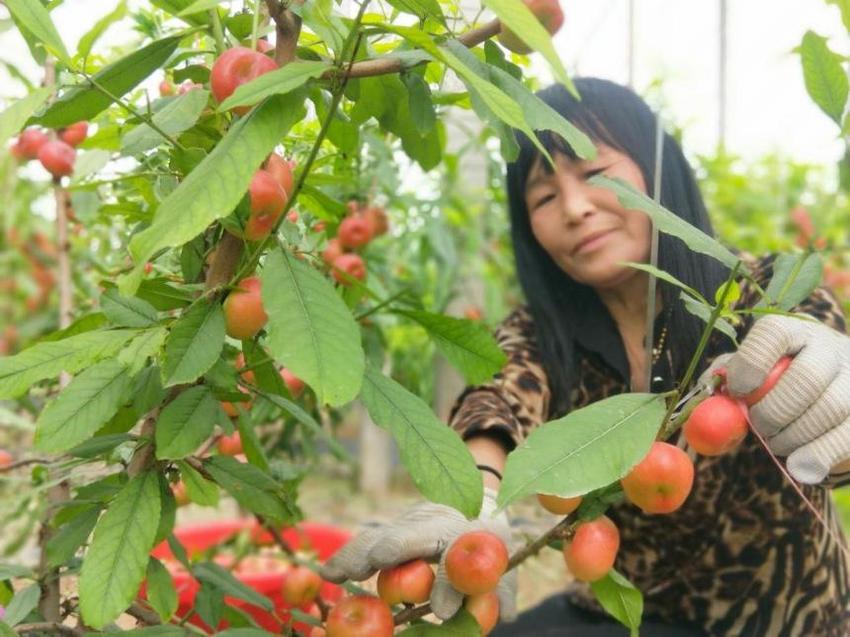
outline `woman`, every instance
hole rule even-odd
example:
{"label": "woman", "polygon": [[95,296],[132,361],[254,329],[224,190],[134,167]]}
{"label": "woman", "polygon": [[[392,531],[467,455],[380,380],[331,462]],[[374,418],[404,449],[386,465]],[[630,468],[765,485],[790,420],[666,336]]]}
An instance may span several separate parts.
{"label": "woman", "polygon": [[[328,563],[323,573],[329,580],[364,579],[378,569],[416,557],[440,557],[459,533],[482,525],[510,538],[505,518],[490,516],[507,454],[540,424],[605,397],[628,391],[667,391],[683,376],[704,324],[685,311],[675,287],[659,284],[650,387],[646,385],[644,350],[647,274],[620,264],[624,261],[649,262],[651,225],[645,213],[624,209],[610,191],[587,183],[595,173],[622,179],[652,197],[656,119],[644,101],[628,89],[603,80],[584,77],[576,81],[581,103],[557,85],[538,95],[591,138],[599,149],[596,159],[582,162],[564,141],[549,134],[539,137],[555,159],[554,171],[529,141],[520,137],[520,157],[508,167],[507,179],[515,259],[527,303],[504,320],[496,335],[510,360],[490,383],[466,389],[455,405],[450,424],[462,435],[482,471],[486,489],[481,518],[470,522],[449,507],[427,503],[416,507],[391,524],[362,534]],[[850,561],[827,487],[850,479],[850,341],[839,305],[827,290],[820,288],[794,310],[818,321],[773,315],[754,322],[751,314],[738,327],[740,350],[726,358],[728,388],[739,395],[753,390],[782,355],[796,356],[778,384],[750,412],[754,424],[797,479],[830,528],[818,522],[752,435],[731,454],[710,458],[693,454],[697,471],[693,491],[681,509],[671,515],[649,516],[624,501],[607,512],[620,529],[621,545],[615,566],[645,594],[643,635],[850,635]],[[494,635],[627,635],[602,613],[585,585],[576,584],[497,629]],[[691,170],[676,141],[665,134],[660,203],[707,234],[713,232]],[[712,258],[692,253],[676,238],[660,235],[659,266],[710,299],[729,272]],[[450,617],[463,601],[439,569],[431,601],[437,616]],[[515,576],[510,572],[499,586],[502,621],[515,618]],[[726,336],[714,334],[700,364],[703,371],[734,346]],[[772,258],[743,257],[763,289],[772,276]],[[742,279],[738,307],[752,307],[759,300],[753,286]]]}

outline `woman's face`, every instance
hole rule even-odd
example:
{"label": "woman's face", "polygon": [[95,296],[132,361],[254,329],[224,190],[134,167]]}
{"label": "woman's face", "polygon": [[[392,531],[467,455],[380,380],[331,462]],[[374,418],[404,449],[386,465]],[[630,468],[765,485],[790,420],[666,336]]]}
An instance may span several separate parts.
{"label": "woman's face", "polygon": [[626,181],[645,194],[646,186],[638,165],[624,153],[603,144],[597,144],[597,158],[591,161],[571,160],[561,153],[555,153],[555,171],[547,175],[542,158],[538,159],[531,169],[526,183],[525,198],[533,234],[552,259],[574,280],[597,289],[604,289],[619,286],[640,271],[619,264],[626,261],[649,262],[651,240],[651,221],[644,212],[623,209],[614,193],[606,189],[589,185],[586,180],[597,174]]}

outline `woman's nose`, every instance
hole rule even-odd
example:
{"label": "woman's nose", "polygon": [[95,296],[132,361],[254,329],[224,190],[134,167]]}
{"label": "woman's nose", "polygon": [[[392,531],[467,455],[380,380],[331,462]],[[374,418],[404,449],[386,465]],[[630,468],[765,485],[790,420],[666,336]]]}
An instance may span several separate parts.
{"label": "woman's nose", "polygon": [[590,196],[588,184],[582,179],[571,177],[566,177],[561,180],[561,194],[562,214],[566,223],[577,223],[594,212],[594,208]]}

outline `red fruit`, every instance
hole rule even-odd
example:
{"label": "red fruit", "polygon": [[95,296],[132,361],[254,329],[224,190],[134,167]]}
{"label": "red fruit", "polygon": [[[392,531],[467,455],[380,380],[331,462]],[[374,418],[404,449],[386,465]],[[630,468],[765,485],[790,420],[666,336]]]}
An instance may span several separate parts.
{"label": "red fruit", "polygon": [[[210,76],[211,89],[217,102],[221,103],[228,97],[240,86],[262,75],[279,68],[275,61],[259,52],[243,47],[236,47],[228,50],[218,57],[213,65]],[[247,106],[234,108],[238,114],[244,114],[251,108]]]}
{"label": "red fruit", "polygon": [[160,95],[164,97],[171,96],[175,94],[175,88],[173,84],[167,80],[162,80],[159,85],[159,89]]}
{"label": "red fruit", "polygon": [[301,606],[313,602],[316,598],[322,584],[322,579],[318,574],[309,568],[304,566],[296,565],[287,571],[283,584],[282,595],[285,602],[292,606]]}
{"label": "red fruit", "polygon": [[581,581],[592,582],[603,578],[613,566],[619,546],[620,541],[619,532],[615,524],[604,515],[594,520],[582,523],[578,526],[572,540],[565,543],[563,551],[566,564],[569,569],[576,578]]}
{"label": "red fruit", "polygon": [[236,288],[227,297],[224,303],[224,310],[227,335],[241,340],[253,338],[265,325],[268,319],[263,307],[261,295],[261,283],[259,277],[249,277],[241,281]]}
{"label": "red fruit", "polygon": [[181,480],[171,485],[172,492],[175,498],[177,506],[183,506],[189,504],[190,500],[187,495],[185,483]]}
{"label": "red fruit", "polygon": [[369,227],[370,234],[373,238],[384,234],[389,230],[389,222],[386,213],[382,207],[378,206],[370,206],[363,211],[362,216],[366,221]]}
{"label": "red fruit", "polygon": [[258,39],[256,43],[256,50],[264,54],[269,52],[273,52],[276,47],[267,40],[263,39]]}
{"label": "red fruit", "polygon": [[[256,379],[253,370],[248,370],[241,373],[242,379],[251,384],[255,384]],[[235,360],[235,365],[237,370],[242,369],[246,367],[246,361],[243,353],[240,352],[237,356]]]}
{"label": "red fruit", "polygon": [[486,637],[491,632],[498,622],[499,616],[499,599],[497,594],[493,591],[479,595],[475,595],[467,597],[464,603],[464,607],[475,619],[481,628],[482,637]]}
{"label": "red fruit", "polygon": [[457,590],[467,595],[476,595],[494,590],[506,569],[509,557],[505,543],[496,535],[487,531],[472,531],[459,536],[448,549],[445,559],[445,565],[448,579]]}
{"label": "red fruit", "polygon": [[28,159],[34,159],[38,157],[38,154],[42,146],[47,143],[50,139],[47,134],[40,130],[35,128],[28,128],[21,133],[16,144],[21,157]]}
{"label": "red fruit", "polygon": [[[221,406],[227,415],[232,418],[235,418],[239,416],[239,412],[235,404],[227,401],[220,401]],[[249,409],[252,403],[250,400],[237,403],[245,410]],[[238,386],[239,391],[245,394],[250,394],[249,390],[242,387]]]}
{"label": "red fruit", "polygon": [[7,467],[11,465],[13,461],[13,457],[11,453],[4,449],[0,449],[0,468]]}
{"label": "red fruit", "polygon": [[75,147],[81,143],[86,139],[88,132],[88,122],[84,121],[79,121],[61,130],[59,137],[63,141],[71,146]]}
{"label": "red fruit", "polygon": [[700,454],[708,456],[715,456],[723,454],[735,447],[746,437],[748,426],[745,409],[742,403],[725,395],[718,394],[705,399],[694,409],[683,428],[683,434],[689,445]]}
{"label": "red fruit", "polygon": [[327,637],[326,631],[322,628],[318,627],[312,627],[312,629],[309,637]]}
{"label": "red fruit", "polygon": [[341,245],[345,248],[353,249],[361,247],[367,244],[372,239],[369,224],[363,217],[349,216],[340,223],[338,231],[338,238]]}
{"label": "red fruit", "polygon": [[293,210],[291,210],[287,215],[287,220],[292,223],[297,223],[299,216],[297,211]]}
{"label": "red fruit", "polygon": [[743,401],[749,408],[758,402],[772,389],[781,376],[791,364],[793,357],[789,356],[784,356],[778,361],[768,374],[767,378],[761,386],[752,392],[742,397]]}
{"label": "red fruit", "polygon": [[464,311],[464,317],[469,320],[481,320],[483,317],[483,315],[480,308],[476,306],[472,305],[467,307]]}
{"label": "red fruit", "polygon": [[287,201],[286,193],[271,174],[265,170],[261,169],[255,172],[249,187],[249,196],[251,213],[244,232],[245,238],[252,241],[259,241],[268,236],[283,211]]}
{"label": "red fruit", "polygon": [[576,510],[582,501],[582,497],[580,496],[566,498],[554,495],[546,494],[538,494],[537,497],[540,504],[549,512],[559,515],[567,515]]}
{"label": "red fruit", "polygon": [[401,603],[419,604],[428,601],[435,578],[434,572],[427,562],[421,559],[416,559],[388,569],[380,570],[377,581],[377,588],[379,597],[390,606]]}
{"label": "red fruit", "polygon": [[239,432],[232,433],[234,434],[222,436],[219,440],[217,446],[219,453],[223,455],[234,456],[241,454],[244,452]]}
{"label": "red fruit", "polygon": [[143,268],[145,273],[145,274],[149,274],[153,271],[153,266],[151,262],[146,262]]}
{"label": "red fruit", "polygon": [[281,368],[280,373],[291,395],[296,398],[303,392],[305,385],[303,381],[286,368]]}
{"label": "red fruit", "polygon": [[340,283],[344,285],[349,285],[350,281],[345,275],[363,281],[366,277],[366,269],[364,261],[359,255],[351,253],[347,253],[337,256],[332,265],[334,278]]}
{"label": "red fruit", "polygon": [[337,258],[344,253],[344,250],[337,238],[333,238],[328,240],[326,249],[322,253],[322,258],[328,265],[332,265]]}
{"label": "red fruit", "polygon": [[318,221],[313,225],[312,230],[315,232],[323,232],[326,228],[326,223],[323,221]]}
{"label": "red fruit", "polygon": [[285,192],[287,197],[292,193],[294,180],[292,163],[287,161],[275,153],[273,153],[268,156],[264,166],[265,170],[270,173]]}
{"label": "red fruit", "polygon": [[345,598],[334,607],[330,612],[327,619],[326,628],[327,637],[391,637],[394,632],[394,623],[392,614],[388,606],[378,598],[366,595],[359,595]]}
{"label": "red fruit", "polygon": [[[528,7],[550,34],[554,35],[561,27],[564,21],[564,15],[559,4],[558,0],[523,0]],[[507,27],[502,24],[502,30],[499,36],[500,43],[508,49],[517,53],[526,54],[533,50]]]}
{"label": "red fruit", "polygon": [[183,95],[194,89],[202,88],[202,85],[194,82],[190,80],[185,80],[177,87],[177,91],[178,95]]}
{"label": "red fruit", "polygon": [[43,144],[38,152],[38,159],[47,171],[57,178],[72,174],[76,156],[76,152],[73,147],[62,141],[56,140],[50,140]]}
{"label": "red fruit", "polygon": [[694,477],[694,469],[693,462],[683,450],[672,444],[658,441],[654,442],[647,455],[620,482],[628,499],[648,514],[670,513],[678,509],[685,501],[691,490]]}

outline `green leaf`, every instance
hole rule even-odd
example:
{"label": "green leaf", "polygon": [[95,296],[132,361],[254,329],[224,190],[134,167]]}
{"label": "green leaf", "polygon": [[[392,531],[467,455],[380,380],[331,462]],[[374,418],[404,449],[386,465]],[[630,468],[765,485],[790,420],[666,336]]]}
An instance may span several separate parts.
{"label": "green leaf", "polygon": [[408,90],[409,96],[408,100],[411,117],[419,133],[423,135],[434,128],[436,121],[436,113],[429,85],[419,73],[402,73],[401,78]]}
{"label": "green leaf", "polygon": [[72,557],[88,538],[95,526],[101,511],[100,506],[92,506],[79,513],[70,521],[62,526],[56,534],[47,542],[46,549],[48,564],[52,567],[58,567]]}
{"label": "green leaf", "polygon": [[163,369],[163,378],[165,387],[192,382],[208,371],[219,358],[225,339],[225,324],[224,315],[220,304],[201,300],[190,308],[174,325],[165,344],[165,355]]}
{"label": "green leaf", "polygon": [[288,93],[308,82],[312,78],[318,78],[326,71],[334,67],[325,61],[294,61],[278,69],[262,75],[238,87],[219,107],[219,111],[223,112],[238,106],[251,106],[272,95]]}
{"label": "green leaf", "polygon": [[139,287],[136,296],[147,301],[159,311],[167,311],[182,308],[190,305],[193,301],[194,297],[190,290],[180,288],[169,284],[164,279],[144,280]]}
{"label": "green leaf", "polygon": [[648,264],[632,262],[623,262],[623,265],[646,272],[665,282],[680,288],[691,297],[708,305],[708,301],[696,290],[684,283],[680,281],[672,275],[665,271]]}
{"label": "green leaf", "polygon": [[360,390],[365,360],[358,326],[347,307],[335,290],[329,280],[312,267],[283,250],[276,250],[268,255],[262,274],[262,292],[263,304],[269,318],[267,326],[269,349],[276,360],[284,365],[313,389],[319,402],[339,406],[351,401]]}
{"label": "green leaf", "polygon": [[67,452],[70,456],[89,459],[111,450],[123,443],[133,439],[132,436],[126,433],[118,433],[98,436],[72,448]]}
{"label": "green leaf", "polygon": [[847,31],[850,32],[850,0],[826,0],[827,4],[837,5],[841,14],[842,21]]}
{"label": "green leaf", "polygon": [[5,146],[6,141],[18,132],[37,109],[45,102],[52,92],[51,88],[38,88],[24,97],[15,101],[0,114],[0,145]]}
{"label": "green leaf", "polygon": [[15,594],[5,609],[3,621],[10,626],[15,626],[25,619],[37,606],[40,596],[40,588],[38,584],[33,584],[15,593]]}
{"label": "green leaf", "polygon": [[215,8],[225,0],[196,0],[187,7],[177,13],[177,17],[182,17],[210,10]]}
{"label": "green leaf", "polygon": [[130,374],[133,375],[138,374],[147,364],[147,359],[152,356],[156,355],[159,351],[167,335],[167,330],[163,327],[157,327],[152,329],[144,330],[123,349],[118,356],[118,360],[126,365]]}
{"label": "green leaf", "polygon": [[555,79],[562,83],[575,97],[579,96],[554,46],[552,36],[535,16],[526,3],[513,0],[484,0],[483,4],[494,12],[503,24],[510,25],[510,29],[524,42],[542,55],[549,63]]}
{"label": "green leaf", "polygon": [[421,311],[404,311],[400,313],[414,320],[426,329],[443,355],[463,373],[467,384],[473,385],[481,383],[489,379],[503,367],[507,359],[486,326],[482,323]]}
{"label": "green leaf", "polygon": [[776,258],[773,275],[765,292],[766,297],[759,302],[756,307],[763,307],[768,303],[777,307],[782,310],[789,311],[810,296],[815,289],[820,285],[823,274],[823,261],[819,254],[815,253],[808,254],[781,254]]}
{"label": "green leaf", "polygon": [[806,31],[799,49],[801,57],[805,85],[809,94],[818,107],[840,126],[850,89],[847,76],[842,64],[843,58],[829,49],[826,38],[822,37],[811,31]]}
{"label": "green leaf", "polygon": [[242,463],[229,456],[216,456],[205,460],[204,465],[211,477],[223,488],[233,496],[240,505],[251,511],[276,522],[285,523],[292,520],[294,503],[285,501],[281,487],[267,475],[252,465]]}
{"label": "green leaf", "polygon": [[443,20],[443,15],[439,3],[435,0],[388,0],[389,4],[398,10],[418,17],[423,20],[429,17],[438,20]]}
{"label": "green leaf", "polygon": [[146,577],[147,590],[146,597],[151,606],[164,622],[168,622],[177,610],[178,604],[178,599],[172,576],[158,559],[151,557],[148,562]]}
{"label": "green leaf", "polygon": [[81,60],[86,58],[89,54],[96,40],[114,23],[124,18],[127,11],[126,0],[121,0],[114,10],[96,22],[92,28],[80,38],[75,58]]}
{"label": "green leaf", "polygon": [[236,423],[245,456],[251,464],[258,467],[264,471],[268,471],[269,467],[268,460],[252,425],[251,419],[247,412],[240,410],[240,416],[236,419]]}
{"label": "green leaf", "polygon": [[332,453],[339,459],[348,462],[353,462],[354,460],[350,453],[333,436],[329,435],[311,415],[298,404],[283,397],[269,394],[263,394],[265,398],[282,410],[290,415],[303,425],[314,435],[323,439]]}
{"label": "green leaf", "polygon": [[134,297],[126,297],[121,295],[116,288],[108,288],[101,297],[102,311],[111,323],[120,327],[134,327],[143,328],[156,324],[158,316],[157,310],[144,300]]}
{"label": "green leaf", "polygon": [[271,612],[273,606],[271,600],[239,581],[229,572],[219,565],[211,562],[203,562],[194,566],[193,571],[194,576],[201,582],[219,589],[228,595],[243,600]]}
{"label": "green leaf", "polygon": [[72,380],[59,396],[46,406],[40,414],[36,424],[35,446],[42,451],[58,452],[65,451],[91,437],[96,431],[113,417],[120,407],[128,398],[128,393],[132,380],[124,365],[114,359],[100,362],[82,372]]}
{"label": "green leaf", "polygon": [[424,623],[413,625],[399,633],[396,637],[477,637],[481,635],[481,630],[480,626],[472,615],[462,607],[453,617],[439,625]]}
{"label": "green leaf", "polygon": [[21,565],[13,564],[4,564],[0,563],[0,580],[3,580],[15,578],[22,578],[35,579],[36,575],[32,570]]}
{"label": "green leaf", "polygon": [[152,226],[134,236],[130,243],[130,250],[137,265],[131,275],[123,275],[119,284],[125,292],[132,293],[141,281],[142,269],[153,254],[162,248],[179,246],[197,236],[212,222],[231,213],[244,195],[256,170],[292,125],[304,118],[303,97],[300,93],[273,97],[261,104],[229,129],[228,133],[176,189],[161,202]]}
{"label": "green leaf", "polygon": [[648,452],[661,424],[665,411],[663,397],[644,393],[629,393],[613,396],[572,412],[561,418],[547,423],[536,429],[522,444],[509,454],[498,499],[500,509],[523,496],[540,493],[571,497],[585,494],[614,482],[627,474]]}
{"label": "green leaf", "polygon": [[184,457],[196,451],[200,444],[210,436],[216,419],[218,403],[207,386],[195,386],[184,391],[163,409],[157,421],[156,432],[156,453],[158,459],[175,459]]}
{"label": "green leaf", "polygon": [[79,582],[79,591],[81,615],[86,624],[99,630],[117,618],[132,602],[145,575],[149,554],[153,547],[160,516],[159,476],[157,471],[147,471],[131,479],[121,490],[97,524],[92,541],[83,561]]}
{"label": "green leaf", "polygon": [[401,459],[416,486],[424,496],[432,501],[452,506],[471,518],[478,514],[483,496],[482,480],[472,456],[457,433],[438,419],[426,403],[370,365],[366,369],[363,388],[360,398],[375,423],[391,432],[397,443]]}
{"label": "green leaf", "polygon": [[448,48],[439,46],[431,40],[429,35],[416,28],[410,27],[386,27],[390,30],[407,39],[415,45],[420,47],[433,56],[454,70],[471,91],[476,92],[493,114],[510,127],[523,132],[535,145],[544,157],[551,162],[552,158],[533,133],[519,104],[500,89],[478,75]]}
{"label": "green leaf", "polygon": [[187,463],[183,462],[178,462],[178,466],[180,470],[183,481],[186,487],[186,493],[190,500],[195,503],[202,506],[217,506],[219,499],[219,491],[217,486],[213,483],[207,480],[198,472]]}
{"label": "green leaf", "polygon": [[596,155],[596,147],[588,136],[527,88],[523,83],[501,68],[481,62],[472,52],[456,40],[451,40],[445,44],[458,58],[481,76],[489,80],[519,104],[530,127],[536,130],[550,130],[561,136],[580,157],[592,160]]}
{"label": "green leaf", "polygon": [[[707,324],[711,317],[712,311],[712,307],[704,304],[683,293],[680,298],[683,300],[685,309],[690,313],[699,318]],[[726,335],[735,343],[737,343],[737,333],[734,327],[726,320],[720,317],[715,322],[714,327]]]}
{"label": "green leaf", "polygon": [[[164,107],[152,116],[152,121],[157,127],[169,135],[174,136],[190,128],[196,123],[207,103],[209,98],[209,92],[202,89],[193,89],[182,95],[175,97]],[[143,123],[132,130],[123,137],[121,143],[121,152],[125,155],[137,155],[157,147],[165,142],[161,133],[153,129],[149,124]]]}
{"label": "green leaf", "polygon": [[0,357],[0,399],[14,398],[28,390],[36,382],[57,376],[63,371],[73,374],[83,368],[91,365],[101,359],[113,356],[130,337],[137,333],[131,329],[87,332],[58,341],[38,343],[14,356]]}
{"label": "green leaf", "polygon": [[5,6],[19,23],[25,27],[59,59],[70,67],[71,65],[68,53],[62,40],[51,19],[47,9],[37,0],[5,0]]}
{"label": "green leaf", "polygon": [[643,597],[641,592],[630,582],[613,568],[606,576],[601,579],[591,583],[591,588],[596,598],[604,609],[622,624],[631,630],[633,635],[637,635],[643,611]]}
{"label": "green leaf", "polygon": [[180,41],[186,36],[186,32],[156,41],[105,67],[93,76],[94,85],[87,81],[64,92],[36,121],[47,128],[59,128],[79,121],[92,119],[112,104],[114,100],[97,86],[101,87],[116,97],[121,97],[134,88],[152,73],[161,67],[176,49]]}
{"label": "green leaf", "polygon": [[[718,241],[693,226],[681,218],[655,202],[646,195],[638,191],[630,184],[618,178],[612,179],[598,175],[591,178],[588,183],[609,189],[616,194],[621,205],[628,209],[643,211],[651,217],[660,231],[677,237],[683,241],[688,247],[697,252],[711,256],[729,267],[733,269],[738,262],[738,258]],[[740,269],[745,270],[743,264]]]}

